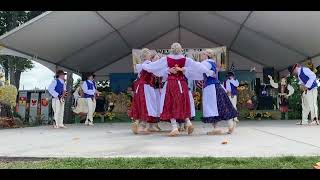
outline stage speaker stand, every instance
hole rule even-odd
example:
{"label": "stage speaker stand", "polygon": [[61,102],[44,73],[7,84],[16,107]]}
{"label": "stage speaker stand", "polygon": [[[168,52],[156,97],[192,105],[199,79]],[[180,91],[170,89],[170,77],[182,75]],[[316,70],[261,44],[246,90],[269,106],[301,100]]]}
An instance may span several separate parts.
{"label": "stage speaker stand", "polygon": [[260,78],[256,78],[255,85],[255,92],[257,97],[259,97],[261,94],[261,85]]}
{"label": "stage speaker stand", "polygon": [[274,75],[275,77],[275,72],[273,67],[264,67],[263,70],[263,80],[264,84],[270,84],[270,82],[268,76],[269,75],[273,77],[274,78],[275,78]]}

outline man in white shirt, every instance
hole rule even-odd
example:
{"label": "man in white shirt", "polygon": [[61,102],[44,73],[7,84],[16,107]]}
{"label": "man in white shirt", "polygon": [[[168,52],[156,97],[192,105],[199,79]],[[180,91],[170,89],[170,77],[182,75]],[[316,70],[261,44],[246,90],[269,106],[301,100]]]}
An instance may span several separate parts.
{"label": "man in white shirt", "polygon": [[[311,124],[313,122],[316,122],[317,125],[319,125],[318,116],[318,111],[317,98],[318,94],[317,87],[318,89],[317,79],[315,73],[310,70],[309,68],[300,66],[299,64],[295,64],[292,66],[288,66],[288,71],[292,74],[298,77],[300,86],[300,89],[303,91],[302,96],[302,118],[301,122],[298,122],[297,125]],[[309,124],[308,121],[308,116],[310,112],[311,114],[311,121]]]}
{"label": "man in white shirt", "polygon": [[99,95],[99,92],[97,91],[96,84],[94,81],[94,79],[95,75],[93,73],[89,73],[86,77],[86,81],[83,82],[82,87],[81,85],[84,94],[84,98],[86,98],[87,103],[88,107],[88,111],[87,116],[85,123],[85,125],[89,125],[92,126],[93,124],[93,115],[95,111],[96,105],[96,96]]}
{"label": "man in white shirt", "polygon": [[54,118],[55,122],[54,124],[54,128],[66,128],[63,123],[64,107],[65,102],[64,99],[67,95],[65,81],[65,77],[66,73],[62,70],[58,70],[56,73],[55,80],[54,79],[50,85],[49,84],[48,90],[52,97],[52,106],[54,114]]}

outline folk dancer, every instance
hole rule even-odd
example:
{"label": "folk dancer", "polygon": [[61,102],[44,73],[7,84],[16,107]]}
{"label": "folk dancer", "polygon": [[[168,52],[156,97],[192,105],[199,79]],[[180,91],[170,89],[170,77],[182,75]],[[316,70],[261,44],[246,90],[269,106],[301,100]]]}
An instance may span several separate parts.
{"label": "folk dancer", "polygon": [[218,122],[223,121],[221,120],[227,121],[228,125],[228,134],[231,134],[234,130],[234,124],[233,119],[238,116],[238,112],[233,106],[228,96],[226,91],[218,79],[218,72],[216,63],[213,59],[214,53],[211,49],[207,49],[201,53],[201,63],[207,68],[213,71],[213,75],[209,76],[205,74],[203,75],[204,83],[202,103],[203,107],[203,115],[202,122],[207,123],[212,123],[214,129],[206,134],[211,135],[215,135],[223,133],[218,127]]}
{"label": "folk dancer", "polygon": [[[224,81],[224,86],[227,91],[227,94],[234,108],[237,110],[237,96],[238,92],[237,88],[239,85],[239,81],[235,78],[235,74],[231,71],[230,70],[227,74],[227,78],[225,82]],[[233,120],[236,122],[239,122],[238,118],[236,116]]]}
{"label": "folk dancer", "polygon": [[[159,125],[160,119],[160,102],[161,96],[162,84],[165,79],[162,77],[156,77],[156,76],[152,74],[155,77],[153,77],[155,80],[154,85],[154,89],[156,97],[156,105],[157,113],[156,122],[154,123],[149,123],[149,128],[147,129],[151,132],[157,132],[162,130]],[[154,53],[152,59],[151,57],[151,62],[154,62],[160,59],[160,56],[156,53]]]}
{"label": "folk dancer", "polygon": [[84,99],[85,98],[87,103],[88,111],[85,123],[85,125],[93,126],[93,117],[96,107],[96,96],[100,94],[100,93],[97,89],[96,84],[94,80],[95,75],[93,73],[89,73],[86,75],[86,79],[83,83],[81,87],[83,91],[84,95]]}
{"label": "folk dancer", "polygon": [[[194,80],[189,80],[187,79],[189,91],[190,106],[191,114],[191,119],[190,119],[191,121],[194,120],[195,116],[196,116],[195,111],[195,105],[193,95],[192,93],[194,88]],[[187,125],[186,126],[186,122],[182,123],[182,122],[178,120],[179,126],[178,130],[180,131],[180,132],[185,130]]]}
{"label": "folk dancer", "polygon": [[67,127],[63,124],[64,108],[65,102],[65,98],[67,95],[68,94],[66,90],[65,79],[65,77],[66,73],[62,70],[58,70],[56,73],[55,78],[49,86],[48,89],[49,92],[52,97],[52,106],[54,114],[54,118],[55,122],[54,124],[54,128],[65,128]]}
{"label": "folk dancer", "polygon": [[[303,92],[301,97],[302,101],[302,120],[296,124],[299,125],[303,125],[307,124],[311,125],[314,121],[317,125],[319,125],[318,116],[318,107],[317,103],[318,89],[317,91],[318,86],[317,79],[315,73],[310,70],[309,68],[300,66],[299,64],[295,64],[293,65],[288,67],[288,71],[292,74],[298,77],[300,86],[300,88]],[[311,114],[311,122],[308,123],[308,116],[310,112]]]}
{"label": "folk dancer", "polygon": [[270,84],[273,88],[278,89],[279,104],[279,108],[280,112],[284,114],[285,115],[285,119],[288,119],[288,105],[289,107],[288,97],[292,95],[294,93],[294,89],[291,85],[287,83],[287,79],[285,77],[281,78],[281,82],[279,83],[275,83],[273,79],[269,74],[268,77],[270,80]]}
{"label": "folk dancer", "polygon": [[154,87],[155,81],[155,77],[153,74],[142,69],[142,65],[151,63],[151,59],[152,55],[149,49],[143,48],[141,55],[141,59],[143,59],[143,64],[136,64],[136,69],[138,73],[138,79],[134,83],[134,92],[133,99],[129,113],[129,117],[134,121],[131,126],[131,129],[134,134],[139,134],[139,125],[143,126],[142,127],[142,132],[146,134],[150,133],[149,129],[147,128],[147,124],[153,123],[157,123],[157,118],[158,114],[157,109],[158,103],[157,105],[156,95]]}
{"label": "folk dancer", "polygon": [[189,93],[187,82],[185,76],[189,79],[193,77],[185,74],[195,74],[195,72],[201,73],[206,73],[210,74],[211,71],[202,66],[199,62],[196,62],[190,58],[186,58],[183,54],[183,49],[179,43],[173,43],[171,46],[171,53],[167,56],[160,58],[158,61],[142,65],[143,69],[158,76],[163,76],[163,70],[167,68],[169,72],[167,80],[164,85],[161,97],[160,108],[161,115],[160,116],[160,120],[170,122],[172,126],[172,130],[169,134],[169,136],[177,136],[179,132],[176,120],[180,119],[186,122],[187,130],[188,134],[191,134],[193,132],[194,128],[190,120],[191,116]]}

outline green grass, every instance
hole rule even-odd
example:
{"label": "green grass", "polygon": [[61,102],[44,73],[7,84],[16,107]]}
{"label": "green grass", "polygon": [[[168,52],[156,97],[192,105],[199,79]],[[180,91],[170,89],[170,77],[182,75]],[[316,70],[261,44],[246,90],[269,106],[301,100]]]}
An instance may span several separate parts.
{"label": "green grass", "polygon": [[262,169],[290,169],[294,168],[305,169],[311,169],[315,163],[320,161],[320,157],[299,157],[287,156],[289,157],[265,158],[215,158],[211,157],[193,158],[107,158],[103,159],[85,158],[70,158],[54,159],[35,161],[10,161],[5,162],[0,160],[0,169],[26,169],[24,168],[36,169],[88,169],[92,168],[97,169],[123,169],[121,168],[130,169],[173,169],[177,168],[182,169],[219,169],[230,168],[243,169],[247,168]]}

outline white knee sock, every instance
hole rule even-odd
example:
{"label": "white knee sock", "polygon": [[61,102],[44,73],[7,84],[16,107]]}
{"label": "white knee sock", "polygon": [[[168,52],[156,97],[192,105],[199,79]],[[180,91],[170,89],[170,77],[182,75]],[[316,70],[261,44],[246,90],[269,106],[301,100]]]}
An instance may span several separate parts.
{"label": "white knee sock", "polygon": [[229,130],[230,129],[234,127],[234,123],[233,119],[231,119],[227,121],[228,125]]}
{"label": "white knee sock", "polygon": [[172,129],[177,129],[177,124],[176,119],[170,119],[171,125],[172,125]]}
{"label": "white knee sock", "polygon": [[188,117],[185,121],[186,126],[191,126],[192,124],[189,118]]}

